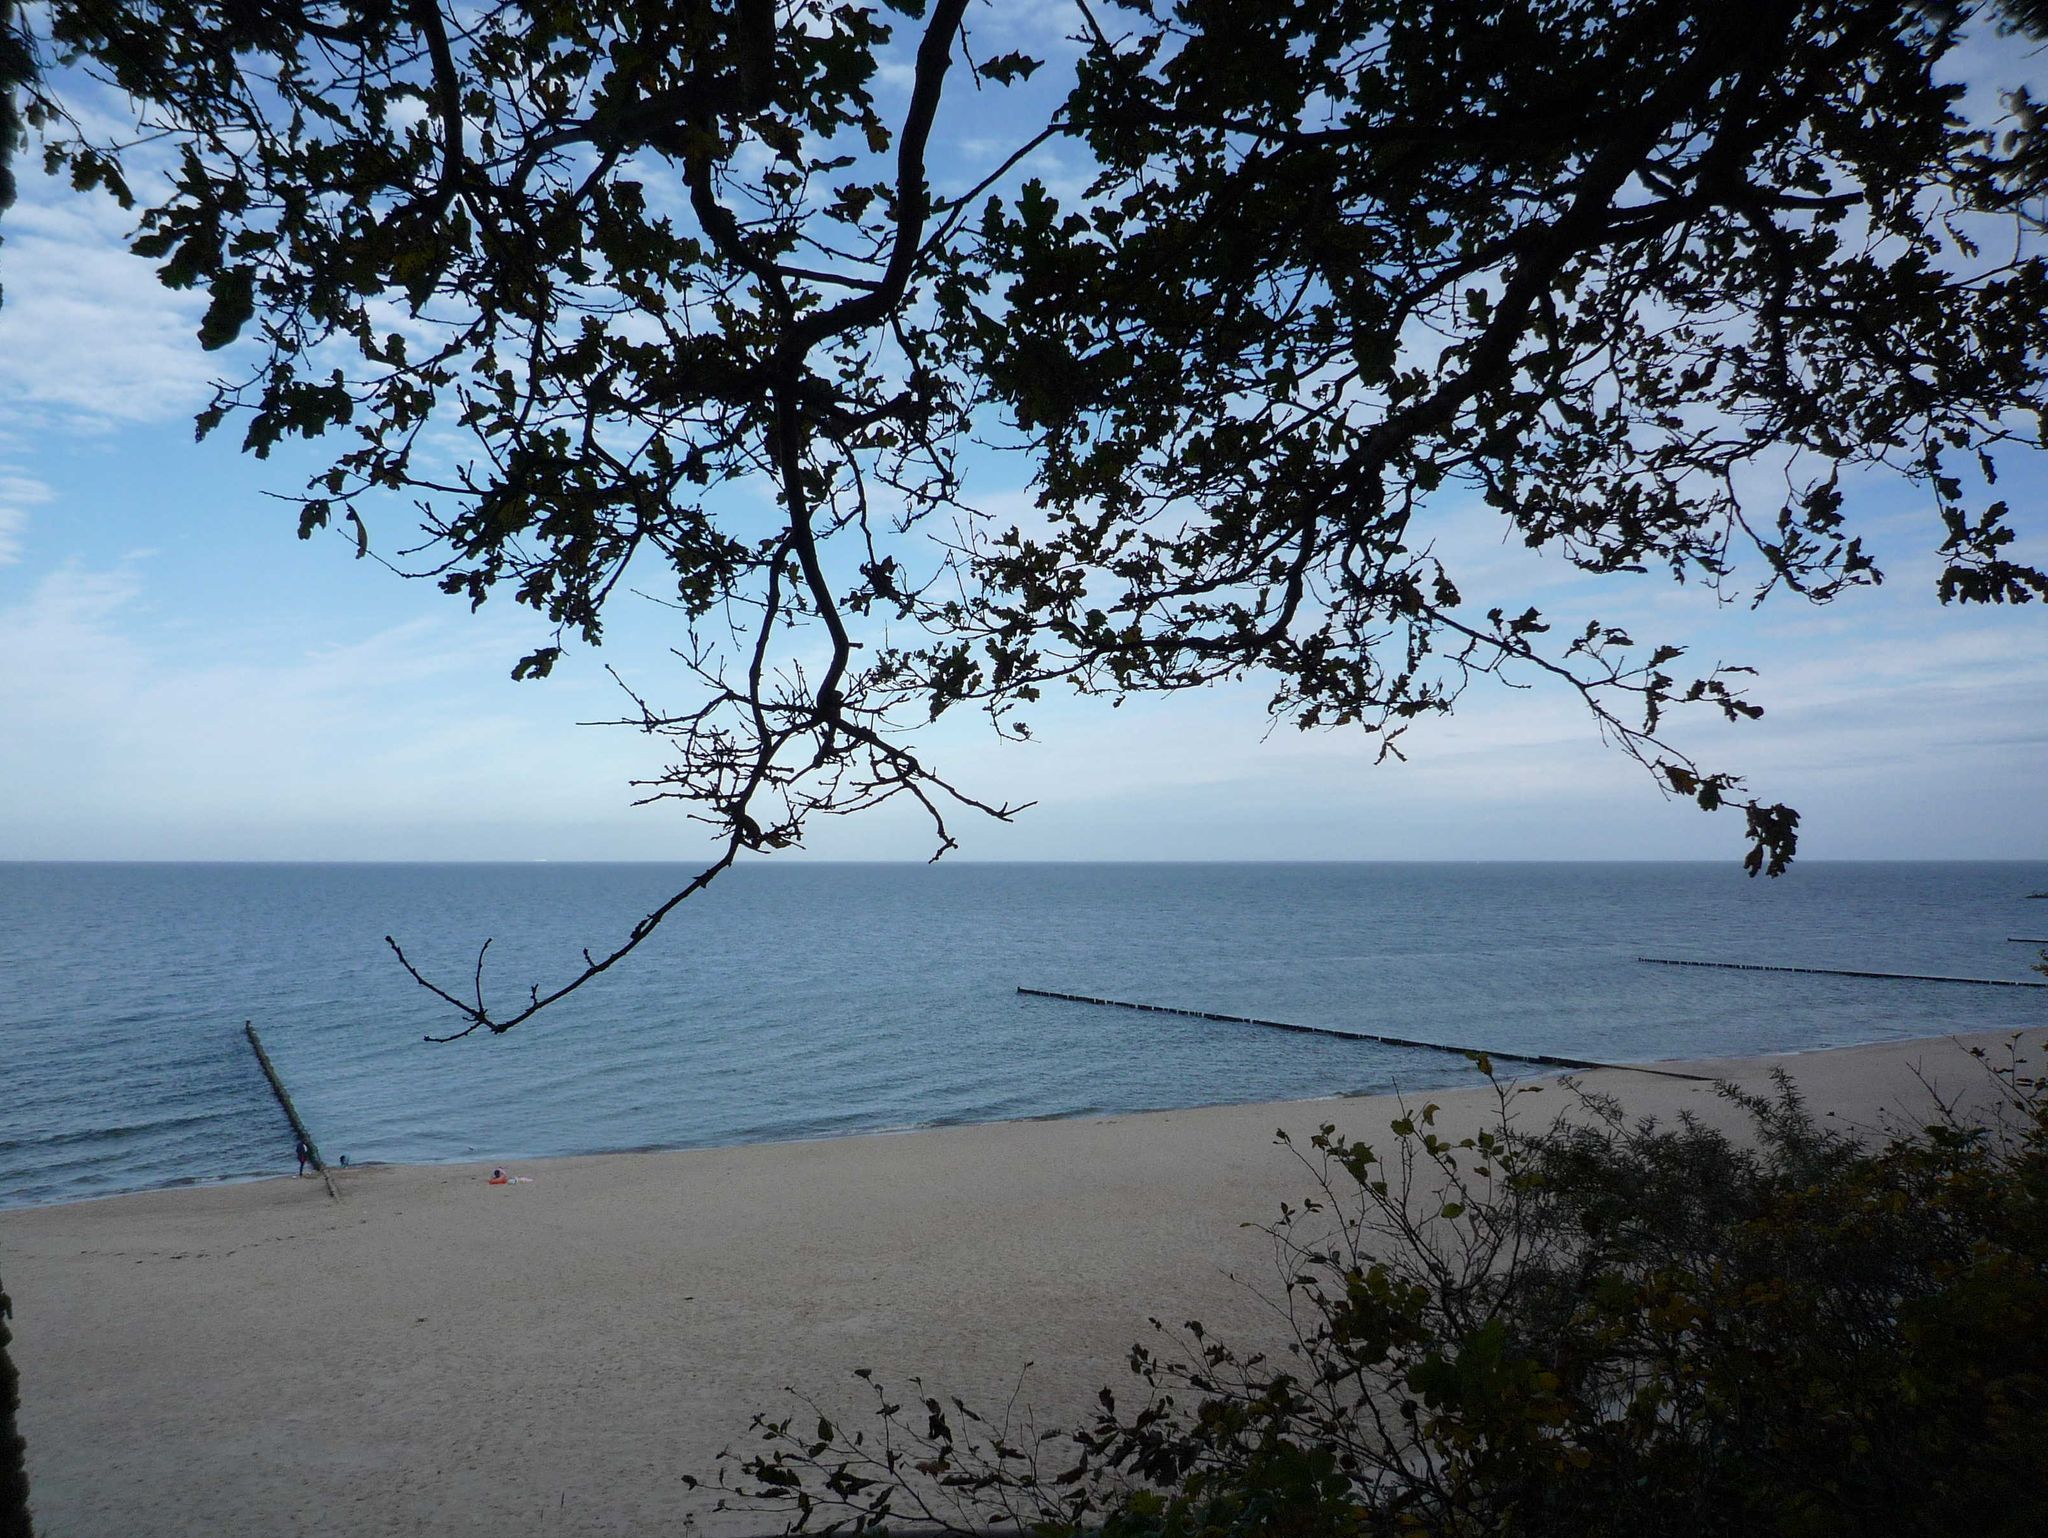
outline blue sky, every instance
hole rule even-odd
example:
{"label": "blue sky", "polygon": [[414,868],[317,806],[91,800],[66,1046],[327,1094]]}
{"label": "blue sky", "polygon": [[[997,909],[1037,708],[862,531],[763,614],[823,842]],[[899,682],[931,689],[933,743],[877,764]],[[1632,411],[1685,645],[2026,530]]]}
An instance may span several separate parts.
{"label": "blue sky", "polygon": [[[544,637],[531,615],[495,601],[480,611],[351,556],[346,538],[295,539],[293,510],[263,495],[297,487],[292,461],[246,462],[229,437],[196,446],[189,426],[217,366],[192,340],[202,301],[168,292],[120,244],[127,220],[109,203],[72,194],[25,168],[22,201],[0,225],[0,824],[0,859],[682,859],[706,853],[705,831],[672,807],[632,808],[629,781],[660,771],[660,746],[624,729],[577,726],[623,708],[605,662],[658,698],[680,686],[662,610],[627,599],[602,653],[574,652],[549,682],[513,685],[509,665]],[[1011,827],[962,820],[960,859],[1739,858],[1739,827],[1660,796],[1643,772],[1600,743],[1574,699],[1479,684],[1452,717],[1411,734],[1408,762],[1375,765],[1373,745],[1353,735],[1269,729],[1256,683],[1165,700],[1057,701],[1032,713],[1037,742],[1000,743],[973,717],[941,722],[924,750],[977,795],[1041,803]],[[1692,641],[1697,659],[1756,664],[1763,722],[1681,732],[1700,757],[1803,809],[1808,858],[2048,858],[2048,612],[1940,608],[1932,593],[1938,523],[1916,493],[1871,486],[1865,499],[1891,581],[1825,609],[1723,610],[1654,578],[1598,583],[1508,549],[1471,510],[1440,503],[1437,536],[1468,592],[1631,624],[1641,635]],[[924,858],[930,838],[916,820],[890,812],[819,827],[811,852],[837,858]],[[1007,118],[962,93],[949,102],[939,130],[963,168],[998,152]],[[2026,466],[2003,485],[2036,560],[2048,534],[2042,469]],[[1007,7],[987,50],[1057,38],[1064,6]],[[1026,467],[991,455],[970,483],[985,506],[1027,506]]]}

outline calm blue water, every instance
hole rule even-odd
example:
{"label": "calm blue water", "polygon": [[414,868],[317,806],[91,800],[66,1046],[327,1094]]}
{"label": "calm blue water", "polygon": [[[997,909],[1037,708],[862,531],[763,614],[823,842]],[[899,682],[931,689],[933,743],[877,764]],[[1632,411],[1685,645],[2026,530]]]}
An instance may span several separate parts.
{"label": "calm blue water", "polygon": [[478,943],[495,936],[487,978],[501,1000],[564,977],[581,947],[606,948],[689,872],[662,866],[0,865],[0,1207],[290,1169],[291,1139],[239,1029],[253,1019],[326,1154],[358,1162],[498,1159],[619,1149],[715,1145],[939,1124],[1423,1087],[1470,1073],[1457,1059],[1253,1028],[1020,998],[1017,984],[1485,1046],[1618,1060],[1778,1051],[2048,1022],[2048,993],[1640,966],[1638,953],[2025,979],[2036,952],[2005,937],[2048,934],[2048,864],[1804,865],[1777,882],[1751,882],[1730,865],[762,865],[731,871],[609,976],[507,1036],[428,1046],[420,1037],[460,1022],[405,978],[381,942],[395,933],[427,970],[466,985]]}

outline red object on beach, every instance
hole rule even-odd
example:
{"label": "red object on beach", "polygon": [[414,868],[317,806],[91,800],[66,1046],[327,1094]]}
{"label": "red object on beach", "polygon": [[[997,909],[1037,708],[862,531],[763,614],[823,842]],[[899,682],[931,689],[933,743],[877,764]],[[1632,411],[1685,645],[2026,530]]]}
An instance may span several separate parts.
{"label": "red object on beach", "polygon": [[487,1183],[495,1186],[509,1184],[508,1178],[502,1169],[494,1169]]}

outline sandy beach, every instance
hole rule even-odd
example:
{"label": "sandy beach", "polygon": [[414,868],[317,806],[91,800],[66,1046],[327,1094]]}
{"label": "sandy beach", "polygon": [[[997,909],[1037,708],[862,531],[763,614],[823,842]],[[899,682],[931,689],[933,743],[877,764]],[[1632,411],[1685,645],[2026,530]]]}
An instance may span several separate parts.
{"label": "sandy beach", "polygon": [[[47,1538],[158,1535],[670,1534],[693,1512],[711,1534],[773,1531],[761,1518],[714,1517],[684,1475],[711,1476],[718,1449],[743,1442],[752,1412],[786,1413],[790,1386],[842,1414],[863,1410],[859,1366],[998,1410],[1015,1395],[1044,1425],[1074,1421],[1102,1385],[1123,1386],[1125,1352],[1155,1313],[1252,1339],[1272,1322],[1251,1288],[1272,1278],[1267,1242],[1245,1227],[1306,1192],[1303,1170],[1272,1138],[1332,1121],[1355,1136],[1382,1137],[1397,1103],[1385,1097],[1251,1105],[738,1148],[548,1160],[508,1166],[523,1182],[492,1188],[486,1163],[344,1171],[338,1203],[312,1178],[158,1192],[0,1214],[0,1273],[12,1295],[37,1528]],[[1667,1065],[1760,1088],[1782,1064],[1817,1109],[1864,1128],[1891,1110],[1920,1121],[1930,1092],[1977,1097],[1988,1085],[1966,1045],[2004,1050],[2002,1036],[1887,1044],[1781,1058]],[[1641,1114],[1730,1117],[1708,1083],[1615,1070],[1581,1077]],[[1493,1097],[1484,1089],[1428,1092],[1451,1124],[1482,1116]],[[1551,1079],[1521,1110],[1543,1120],[1565,1098]]]}

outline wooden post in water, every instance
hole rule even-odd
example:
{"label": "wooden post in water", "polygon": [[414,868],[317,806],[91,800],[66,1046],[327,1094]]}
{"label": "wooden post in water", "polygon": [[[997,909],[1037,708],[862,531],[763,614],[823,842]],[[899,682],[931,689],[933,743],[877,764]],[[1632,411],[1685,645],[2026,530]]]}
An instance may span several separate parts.
{"label": "wooden post in water", "polygon": [[263,1046],[253,1023],[245,1021],[245,1034],[270,1085],[298,1140],[306,1146],[309,1159],[320,1175],[331,1198],[339,1200],[340,1194],[319,1152],[312,1136],[299,1114],[280,1076]]}

